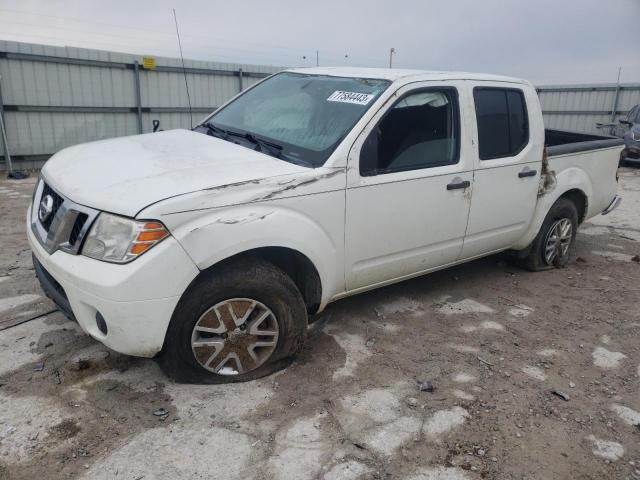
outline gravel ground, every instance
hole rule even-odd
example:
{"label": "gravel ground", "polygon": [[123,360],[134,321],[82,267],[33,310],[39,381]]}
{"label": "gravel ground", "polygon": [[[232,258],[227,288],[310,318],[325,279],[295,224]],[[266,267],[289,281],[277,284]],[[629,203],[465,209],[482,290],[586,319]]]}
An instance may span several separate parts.
{"label": "gravel ground", "polygon": [[251,383],[226,386],[196,386],[171,383],[152,360],[126,357],[107,350],[58,313],[36,285],[22,220],[35,180],[0,181],[0,440],[0,479],[67,478],[108,479],[444,479],[640,479],[640,264],[632,258],[640,253],[640,170],[622,169],[620,183],[624,201],[616,212],[583,225],[578,235],[576,257],[568,268],[532,274],[509,266],[500,255],[334,303],[311,325],[308,345],[301,357],[284,372]]}

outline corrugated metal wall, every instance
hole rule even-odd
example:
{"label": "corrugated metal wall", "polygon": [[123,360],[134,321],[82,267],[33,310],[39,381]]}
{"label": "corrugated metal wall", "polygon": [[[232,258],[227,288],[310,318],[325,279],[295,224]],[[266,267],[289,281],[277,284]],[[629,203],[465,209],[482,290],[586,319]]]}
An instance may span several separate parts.
{"label": "corrugated metal wall", "polygon": [[[157,67],[154,71],[135,67],[135,61],[142,63],[142,56],[97,50],[0,41],[0,92],[11,157],[28,167],[39,163],[53,153],[67,146],[88,141],[152,131],[154,118],[160,120],[162,129],[189,128],[190,123],[184,77],[180,60],[175,58],[156,57]],[[265,77],[282,69],[278,67],[185,60],[194,123],[240,91]],[[4,157],[1,158],[0,169],[4,166]]]}
{"label": "corrugated metal wall", "polygon": [[[134,62],[141,62],[142,56],[97,50],[0,41],[0,101],[3,105],[10,153],[23,167],[37,166],[50,155],[67,146],[88,141],[152,131],[154,119],[160,120],[162,129],[190,127],[184,78],[179,59],[158,57],[156,70],[137,68]],[[640,101],[640,84],[620,85],[583,85],[538,87],[546,127],[590,133],[609,133],[596,127],[596,123],[608,123],[621,117]],[[283,68],[277,67],[185,60],[195,123],[244,88]],[[4,156],[0,168],[4,168]]]}
{"label": "corrugated metal wall", "polygon": [[602,129],[597,127],[597,123],[608,124],[624,116],[635,105],[640,103],[640,84],[623,84],[619,86],[614,84],[601,84],[597,85],[574,85],[537,87],[546,127],[551,128],[598,134],[608,134],[608,128]]}

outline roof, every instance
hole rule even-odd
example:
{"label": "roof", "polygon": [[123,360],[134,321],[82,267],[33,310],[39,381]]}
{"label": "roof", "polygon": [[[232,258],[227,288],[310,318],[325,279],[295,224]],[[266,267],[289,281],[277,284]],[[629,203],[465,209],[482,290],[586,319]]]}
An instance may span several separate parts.
{"label": "roof", "polygon": [[520,83],[528,83],[524,80],[516,78],[497,75],[463,72],[435,71],[405,69],[381,68],[337,67],[313,67],[309,68],[298,68],[288,69],[285,71],[315,75],[322,75],[348,77],[384,79],[392,81],[401,80],[434,80],[457,79],[482,80],[487,80]]}

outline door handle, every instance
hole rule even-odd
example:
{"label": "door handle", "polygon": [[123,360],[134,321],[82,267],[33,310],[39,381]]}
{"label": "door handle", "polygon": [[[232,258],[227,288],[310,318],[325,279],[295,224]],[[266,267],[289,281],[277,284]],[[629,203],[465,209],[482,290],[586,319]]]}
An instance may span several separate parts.
{"label": "door handle", "polygon": [[531,177],[536,175],[538,171],[534,170],[523,170],[518,173],[518,177],[520,178]]}
{"label": "door handle", "polygon": [[469,187],[470,185],[470,181],[466,180],[464,181],[457,182],[453,183],[450,183],[446,185],[447,190],[461,189],[465,189]]}

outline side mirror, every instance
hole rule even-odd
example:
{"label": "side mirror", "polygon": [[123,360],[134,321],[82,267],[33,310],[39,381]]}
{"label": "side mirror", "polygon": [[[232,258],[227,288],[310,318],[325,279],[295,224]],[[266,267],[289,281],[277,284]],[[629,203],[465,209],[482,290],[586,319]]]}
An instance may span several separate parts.
{"label": "side mirror", "polygon": [[619,119],[619,123],[623,125],[630,126],[631,126],[634,124],[626,119]]}

